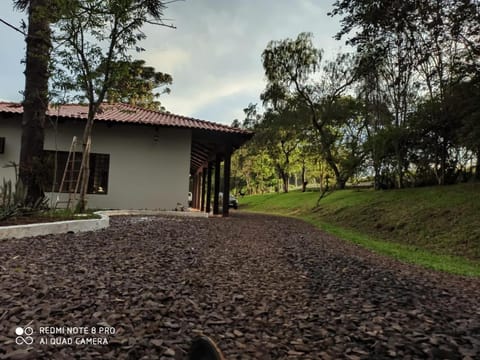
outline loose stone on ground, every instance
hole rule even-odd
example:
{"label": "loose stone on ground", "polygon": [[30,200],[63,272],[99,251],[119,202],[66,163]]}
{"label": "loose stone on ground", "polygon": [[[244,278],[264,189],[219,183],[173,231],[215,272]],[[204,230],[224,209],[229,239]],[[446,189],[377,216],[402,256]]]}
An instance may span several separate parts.
{"label": "loose stone on ground", "polygon": [[[149,217],[147,222],[144,218],[126,217],[111,218],[111,228],[97,232],[48,236],[1,241],[0,268],[0,359],[59,359],[70,358],[95,359],[182,359],[187,352],[190,341],[199,334],[205,334],[216,340],[227,359],[346,359],[391,358],[413,359],[428,358],[471,359],[480,358],[480,280],[437,273],[393,261],[327,235],[298,220],[234,212],[232,217],[224,219]],[[84,346],[66,345],[16,345],[16,326],[37,328],[44,326],[112,327],[116,333],[106,336],[109,345]]]}

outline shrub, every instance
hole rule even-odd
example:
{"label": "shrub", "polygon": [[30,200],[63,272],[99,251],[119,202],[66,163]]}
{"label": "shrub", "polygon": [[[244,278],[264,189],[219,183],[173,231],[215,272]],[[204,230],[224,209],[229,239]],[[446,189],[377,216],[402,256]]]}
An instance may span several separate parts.
{"label": "shrub", "polygon": [[0,188],[0,221],[17,216],[25,216],[32,215],[48,208],[46,198],[40,198],[33,205],[27,206],[26,203],[27,190],[20,179],[17,178],[15,185],[13,185],[12,181],[3,179],[3,184]]}

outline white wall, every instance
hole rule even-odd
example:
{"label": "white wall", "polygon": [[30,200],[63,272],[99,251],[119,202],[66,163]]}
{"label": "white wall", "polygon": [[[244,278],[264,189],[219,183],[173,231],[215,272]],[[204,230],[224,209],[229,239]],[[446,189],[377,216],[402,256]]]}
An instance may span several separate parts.
{"label": "white wall", "polygon": [[[158,141],[153,141],[156,131],[154,126],[114,124],[110,127],[101,122],[96,122],[94,126],[91,152],[110,154],[110,163],[108,187],[108,194],[104,195],[94,194],[88,194],[88,207],[92,208],[113,209],[150,209],[171,210],[176,208],[179,203],[186,207],[188,203],[188,188],[190,161],[191,133],[190,129],[164,128],[158,128]],[[45,140],[45,149],[68,151],[74,135],[78,137],[80,145],[84,122],[68,121],[60,125],[57,137],[52,129],[47,129]],[[19,161],[20,131],[20,121],[0,119],[0,136],[6,136],[6,154],[0,154],[0,166],[10,160]],[[13,170],[0,168],[0,179],[4,177],[13,176]],[[81,144],[76,150],[81,151]]]}

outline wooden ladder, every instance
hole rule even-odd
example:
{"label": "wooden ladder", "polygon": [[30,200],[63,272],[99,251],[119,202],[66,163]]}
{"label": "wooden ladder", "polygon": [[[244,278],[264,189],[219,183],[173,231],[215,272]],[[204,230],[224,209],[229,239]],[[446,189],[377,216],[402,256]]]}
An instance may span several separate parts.
{"label": "wooden ladder", "polygon": [[[74,136],[70,147],[66,163],[61,182],[58,192],[56,201],[55,205],[55,209],[59,208],[59,204],[64,204],[66,209],[70,209],[70,207],[77,201],[76,197],[81,179],[81,177],[85,167],[85,160],[83,156],[79,159],[76,155],[77,138],[78,137]],[[68,200],[60,201],[60,195],[63,191],[65,186],[67,188],[68,196]],[[90,148],[90,139],[87,143],[87,147]],[[80,163],[80,167],[78,167],[79,161]]]}

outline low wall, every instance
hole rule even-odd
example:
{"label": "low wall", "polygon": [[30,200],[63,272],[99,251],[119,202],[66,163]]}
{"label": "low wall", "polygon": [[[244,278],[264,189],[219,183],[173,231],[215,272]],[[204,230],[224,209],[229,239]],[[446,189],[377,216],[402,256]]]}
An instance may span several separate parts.
{"label": "low wall", "polygon": [[150,216],[161,215],[187,217],[208,217],[208,214],[201,212],[160,211],[150,210],[113,210],[111,211],[101,211],[94,213],[100,216],[100,219],[73,220],[53,222],[22,225],[4,226],[0,227],[0,239],[31,237],[44,235],[93,231],[103,229],[109,227],[109,216],[122,216],[137,215]]}
{"label": "low wall", "polygon": [[4,226],[0,227],[0,239],[29,237],[54,234],[71,233],[89,231],[93,231],[109,227],[109,216],[108,216],[99,212],[95,214],[100,215],[100,219],[95,219],[73,220],[34,224],[20,225]]}

